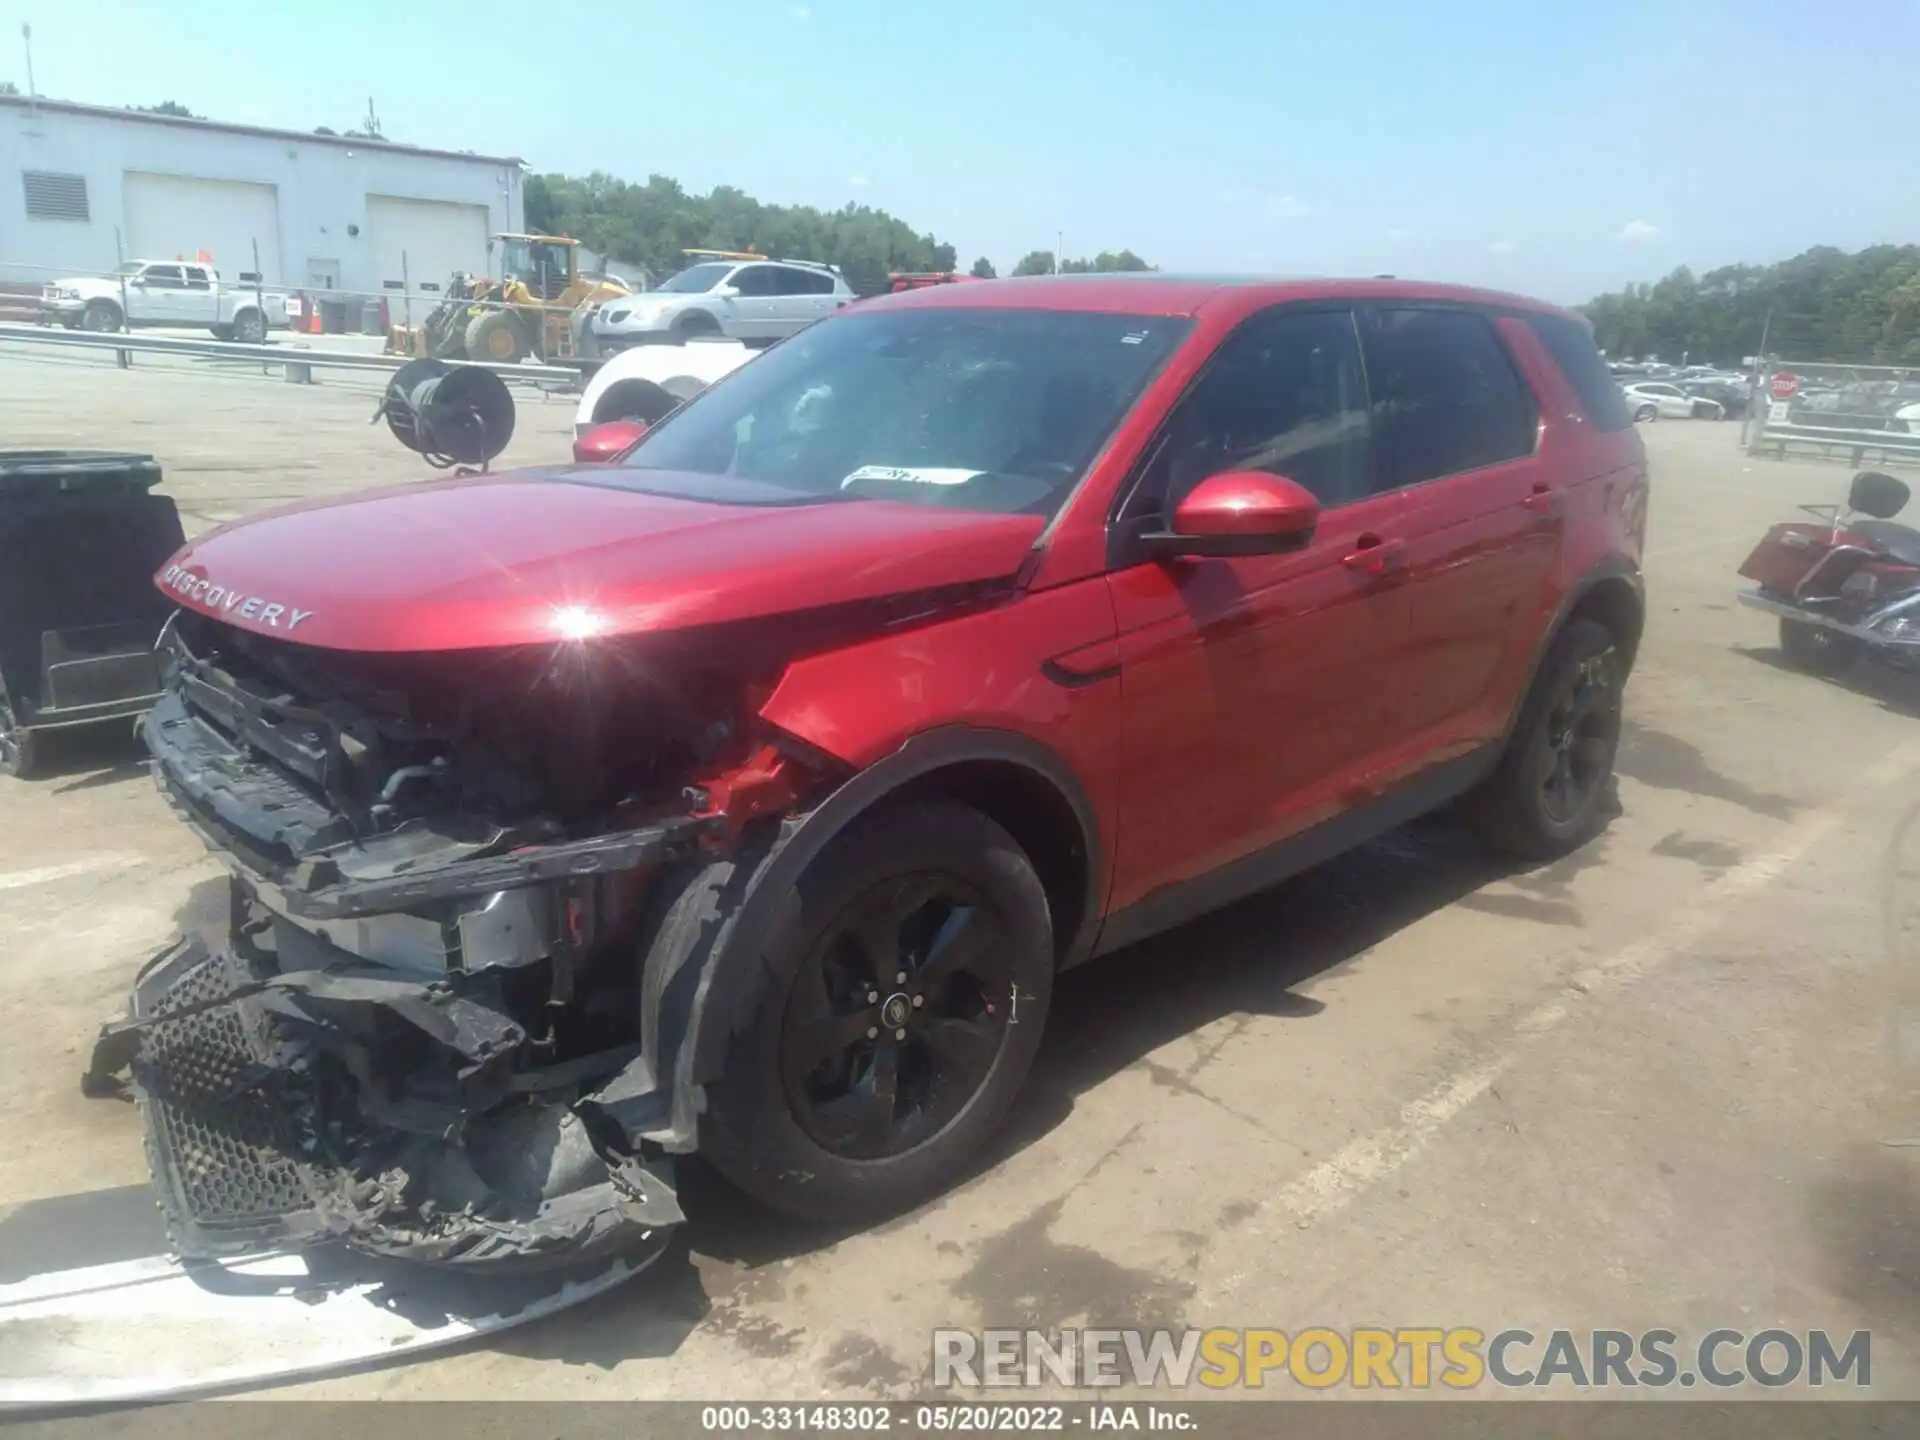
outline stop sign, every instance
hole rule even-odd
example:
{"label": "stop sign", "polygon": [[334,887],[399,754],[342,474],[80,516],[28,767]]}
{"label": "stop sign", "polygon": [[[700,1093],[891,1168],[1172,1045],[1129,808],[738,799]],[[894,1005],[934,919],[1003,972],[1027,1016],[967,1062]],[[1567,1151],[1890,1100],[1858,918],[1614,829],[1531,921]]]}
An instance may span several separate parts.
{"label": "stop sign", "polygon": [[1780,372],[1771,377],[1770,392],[1774,399],[1783,401],[1791,399],[1797,392],[1799,385],[1798,377],[1789,372]]}

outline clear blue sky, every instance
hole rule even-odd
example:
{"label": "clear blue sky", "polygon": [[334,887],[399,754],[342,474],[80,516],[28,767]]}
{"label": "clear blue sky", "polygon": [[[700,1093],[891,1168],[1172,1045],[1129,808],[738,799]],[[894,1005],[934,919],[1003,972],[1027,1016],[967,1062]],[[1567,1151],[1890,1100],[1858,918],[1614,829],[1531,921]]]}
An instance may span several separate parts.
{"label": "clear blue sky", "polygon": [[1570,302],[1675,267],[1779,260],[1810,245],[1920,241],[1920,155],[1914,111],[1920,16],[1915,0],[1670,0],[1558,5],[1552,0],[1393,0],[1251,4],[1241,0],[982,0],[940,7],[873,0],[673,0],[255,3],[226,0],[4,0],[0,29],[0,78],[25,79],[17,22],[31,21],[36,80],[42,94],[113,105],[175,99],[212,118],[303,128],[356,125],[370,96],[391,139],[524,157],[538,169],[672,175],[696,190],[727,182],[771,202],[873,203],[1003,268],[1063,230],[1070,256],[1127,246],[1168,269],[1407,275],[1492,284]]}

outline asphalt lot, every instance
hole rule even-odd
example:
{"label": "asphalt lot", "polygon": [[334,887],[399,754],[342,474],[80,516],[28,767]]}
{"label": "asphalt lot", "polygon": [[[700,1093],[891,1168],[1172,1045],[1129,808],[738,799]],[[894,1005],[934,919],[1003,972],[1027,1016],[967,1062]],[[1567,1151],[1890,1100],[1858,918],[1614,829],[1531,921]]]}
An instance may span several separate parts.
{"label": "asphalt lot", "polygon": [[[710,1184],[690,1183],[687,1239],[643,1279],[586,1306],[463,1352],[299,1387],[302,1396],[787,1398],[921,1393],[937,1325],[1452,1326],[1643,1330],[1871,1329],[1874,1395],[1920,1397],[1920,1149],[1886,1143],[1920,1136],[1920,983],[1912,968],[1920,874],[1920,692],[1887,678],[1828,684],[1781,668],[1770,621],[1733,603],[1734,569],[1767,522],[1845,491],[1839,465],[1747,460],[1728,425],[1668,421],[1646,431],[1657,480],[1647,564],[1652,605],[1620,763],[1620,814],[1600,842],[1533,873],[1502,871],[1442,825],[1418,826],[1247,903],[1066,978],[1038,1071],[990,1170],[919,1214],[852,1234],[775,1223]],[[0,1127],[0,1255],[61,1197],[142,1184],[145,1173],[132,1109],[80,1098],[76,1080],[93,1027],[118,1009],[136,964],[220,901],[219,871],[166,812],[130,754],[84,746],[66,774],[0,792]],[[424,477],[427,468],[368,422],[378,384],[353,375],[301,389],[238,367],[33,355],[0,347],[5,445],[83,445],[155,452],[192,530],[296,498]],[[508,464],[564,458],[572,406],[524,398]]]}

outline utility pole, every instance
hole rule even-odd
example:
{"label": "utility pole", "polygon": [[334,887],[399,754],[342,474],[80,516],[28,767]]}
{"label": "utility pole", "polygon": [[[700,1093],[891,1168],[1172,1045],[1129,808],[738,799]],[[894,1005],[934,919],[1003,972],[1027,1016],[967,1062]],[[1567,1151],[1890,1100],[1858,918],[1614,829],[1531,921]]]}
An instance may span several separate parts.
{"label": "utility pole", "polygon": [[23,21],[21,28],[25,58],[25,65],[28,84],[28,95],[31,102],[37,102],[37,90],[34,77],[31,50],[31,28],[29,23]]}
{"label": "utility pole", "polygon": [[1057,275],[1061,272],[1061,268],[1064,245],[1064,231],[1057,231],[1056,240],[1056,249],[1054,253],[1054,260],[1053,273]]}

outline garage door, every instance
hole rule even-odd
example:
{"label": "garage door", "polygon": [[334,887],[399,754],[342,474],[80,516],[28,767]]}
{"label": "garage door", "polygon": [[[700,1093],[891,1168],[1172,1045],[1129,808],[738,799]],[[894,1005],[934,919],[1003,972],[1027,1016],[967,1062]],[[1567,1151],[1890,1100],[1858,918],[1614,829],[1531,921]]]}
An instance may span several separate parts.
{"label": "garage door", "polygon": [[488,273],[489,211],[483,206],[426,201],[368,194],[366,232],[376,286],[391,292],[402,290],[402,279],[410,277],[414,292],[438,295],[455,270],[479,275]]}
{"label": "garage door", "polygon": [[191,262],[204,251],[226,280],[236,281],[253,271],[256,242],[264,284],[281,283],[281,256],[277,192],[274,186],[131,171],[123,176],[128,259],[169,259],[179,256]]}

